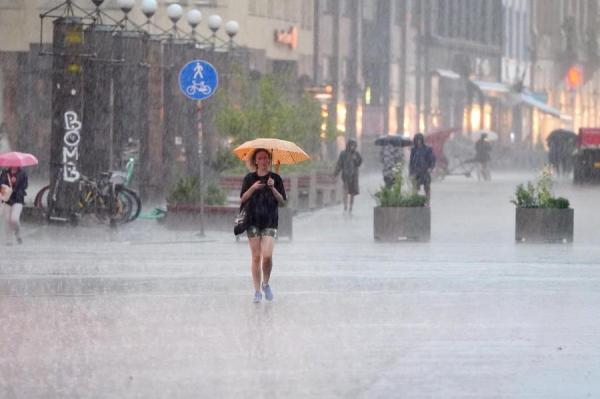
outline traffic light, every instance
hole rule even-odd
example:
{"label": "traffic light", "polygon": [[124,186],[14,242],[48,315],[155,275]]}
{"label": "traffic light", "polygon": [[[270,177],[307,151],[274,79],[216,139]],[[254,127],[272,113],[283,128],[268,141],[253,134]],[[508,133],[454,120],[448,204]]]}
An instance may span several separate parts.
{"label": "traffic light", "polygon": [[576,89],[582,85],[584,78],[584,74],[583,67],[575,64],[570,66],[567,70],[566,74],[565,79],[567,86],[571,89]]}

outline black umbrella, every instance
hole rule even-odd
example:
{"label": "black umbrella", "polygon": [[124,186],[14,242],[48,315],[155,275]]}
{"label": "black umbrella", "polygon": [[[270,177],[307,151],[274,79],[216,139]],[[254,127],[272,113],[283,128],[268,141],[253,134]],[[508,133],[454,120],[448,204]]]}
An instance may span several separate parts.
{"label": "black umbrella", "polygon": [[555,143],[564,143],[575,142],[578,136],[574,132],[564,129],[557,129],[552,131],[547,138],[548,143],[554,142]]}
{"label": "black umbrella", "polygon": [[387,135],[379,137],[375,141],[375,145],[383,146],[390,145],[399,147],[403,147],[412,146],[413,143],[412,140],[398,135]]}

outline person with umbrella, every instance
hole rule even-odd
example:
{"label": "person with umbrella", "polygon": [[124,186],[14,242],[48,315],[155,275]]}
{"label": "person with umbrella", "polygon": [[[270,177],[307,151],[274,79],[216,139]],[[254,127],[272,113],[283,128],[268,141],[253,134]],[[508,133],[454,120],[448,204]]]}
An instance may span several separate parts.
{"label": "person with umbrella", "polygon": [[12,245],[11,233],[13,233],[18,243],[22,244],[22,239],[20,235],[20,217],[24,203],[24,199],[28,185],[28,177],[25,171],[19,167],[10,167],[4,170],[0,175],[0,186],[6,190],[5,186],[10,188],[12,192],[9,198],[3,201],[4,214],[6,225],[5,231],[6,245]]}
{"label": "person with umbrella", "polygon": [[381,146],[380,156],[383,167],[382,171],[384,182],[386,187],[392,186],[394,182],[396,174],[404,161],[403,147],[412,145],[412,140],[410,140],[401,136],[393,135],[386,136],[382,136],[375,140],[375,145]]}
{"label": "person with umbrella", "polygon": [[[272,301],[273,295],[269,282],[272,269],[272,257],[278,224],[278,206],[283,205],[286,199],[286,194],[282,178],[277,174],[271,171],[271,153],[266,149],[256,149],[249,159],[254,171],[247,174],[243,181],[240,196],[241,201],[245,206],[248,227],[246,231],[252,256],[252,264],[251,269],[255,292],[253,301],[258,304],[262,299],[261,288],[267,300]],[[261,270],[262,272],[262,285],[261,282]]]}
{"label": "person with umbrella", "polygon": [[429,206],[430,202],[430,195],[431,173],[435,165],[436,160],[432,148],[426,145],[424,135],[421,133],[417,133],[413,138],[414,145],[411,149],[409,163],[409,173],[413,187],[413,191],[416,195],[422,185],[426,196],[426,206]]}
{"label": "person with umbrella", "polygon": [[353,139],[349,139],[346,146],[346,149],[340,153],[335,168],[334,175],[337,176],[341,173],[344,189],[344,198],[343,196],[344,211],[352,212],[354,196],[359,194],[358,173],[358,169],[362,162],[362,157],[356,149],[357,147],[357,142]]}
{"label": "person with umbrella", "polygon": [[262,301],[261,288],[267,300],[273,300],[273,293],[269,283],[273,264],[272,257],[278,224],[278,206],[284,205],[286,200],[286,194],[283,181],[279,174],[271,171],[271,165],[275,164],[277,173],[280,164],[296,164],[310,159],[309,155],[294,143],[289,141],[273,138],[258,138],[246,142],[235,148],[233,152],[240,159],[246,161],[249,170],[253,170],[244,177],[240,194],[241,206],[245,211],[244,224],[251,251],[251,269],[255,292],[253,302],[258,303]]}
{"label": "person with umbrella", "polygon": [[573,156],[576,146],[577,135],[573,132],[562,129],[558,129],[551,132],[547,138],[547,142],[549,151],[548,158],[550,164],[558,175],[569,174],[573,167]]}

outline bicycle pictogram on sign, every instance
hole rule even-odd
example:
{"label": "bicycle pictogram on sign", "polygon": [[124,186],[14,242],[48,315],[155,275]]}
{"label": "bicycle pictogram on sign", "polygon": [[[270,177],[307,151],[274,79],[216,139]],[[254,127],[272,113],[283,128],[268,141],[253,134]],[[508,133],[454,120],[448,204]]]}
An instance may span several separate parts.
{"label": "bicycle pictogram on sign", "polygon": [[187,63],[181,70],[179,76],[179,85],[182,92],[188,97],[195,100],[201,100],[209,97],[216,91],[218,84],[218,75],[214,66],[207,62],[202,60],[194,60]]}

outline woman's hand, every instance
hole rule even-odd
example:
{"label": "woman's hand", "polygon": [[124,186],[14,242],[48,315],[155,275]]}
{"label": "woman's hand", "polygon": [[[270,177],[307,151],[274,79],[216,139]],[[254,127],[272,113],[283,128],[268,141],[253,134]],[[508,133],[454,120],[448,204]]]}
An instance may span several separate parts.
{"label": "woman's hand", "polygon": [[241,197],[241,202],[243,203],[247,201],[252,195],[255,191],[261,189],[265,187],[265,183],[264,183],[259,180],[258,179],[255,183],[250,186],[247,190]]}
{"label": "woman's hand", "polygon": [[264,187],[265,185],[262,181],[258,180],[251,186],[251,187],[253,191],[255,191]]}

